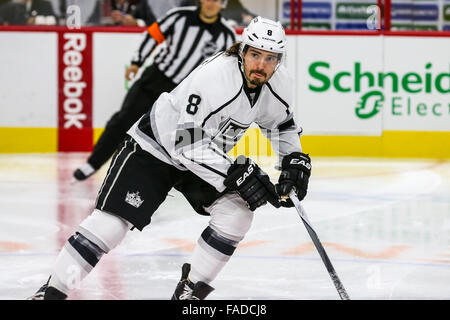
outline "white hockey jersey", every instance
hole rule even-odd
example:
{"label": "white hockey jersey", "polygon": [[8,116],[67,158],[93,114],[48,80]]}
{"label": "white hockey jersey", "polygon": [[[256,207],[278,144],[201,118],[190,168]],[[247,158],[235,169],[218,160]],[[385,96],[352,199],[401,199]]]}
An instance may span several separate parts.
{"label": "white hockey jersey", "polygon": [[233,161],[226,153],[235,145],[252,123],[256,123],[268,138],[279,157],[279,162],[285,155],[301,151],[300,137],[301,131],[294,123],[292,109],[292,80],[284,66],[280,66],[268,82],[253,92],[248,88],[237,57],[229,56],[222,52],[207,60],[198,67],[171,92],[162,94],[147,114],[135,123],[128,132],[142,148],[161,160],[174,166],[181,170],[189,170],[213,186],[220,192],[225,189],[223,182]]}

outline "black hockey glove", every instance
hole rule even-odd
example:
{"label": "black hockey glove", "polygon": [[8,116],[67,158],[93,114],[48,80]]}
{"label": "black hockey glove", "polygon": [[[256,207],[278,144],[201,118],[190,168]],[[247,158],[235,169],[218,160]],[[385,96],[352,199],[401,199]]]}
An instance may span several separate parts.
{"label": "black hockey glove", "polygon": [[311,171],[311,161],[309,155],[299,152],[294,152],[284,157],[282,161],[282,170],[278,182],[275,186],[278,194],[283,200],[279,203],[284,207],[293,207],[294,205],[289,197],[287,197],[292,189],[295,188],[299,201],[303,200],[307,193],[308,184]]}
{"label": "black hockey glove", "polygon": [[275,190],[275,186],[271,182],[267,174],[262,171],[257,164],[244,156],[239,156],[231,166],[228,171],[228,175],[223,184],[231,191],[237,191],[242,198],[246,201],[250,210],[253,211],[257,208],[269,202],[276,208],[280,208],[279,198]]}

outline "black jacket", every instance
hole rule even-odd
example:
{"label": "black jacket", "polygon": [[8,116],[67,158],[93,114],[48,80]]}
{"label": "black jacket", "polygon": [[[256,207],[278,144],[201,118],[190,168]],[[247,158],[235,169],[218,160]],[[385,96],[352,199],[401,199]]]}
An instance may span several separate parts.
{"label": "black jacket", "polygon": [[28,19],[32,16],[42,15],[43,16],[54,16],[56,20],[56,16],[51,3],[45,0],[33,0],[29,11],[28,12],[24,3],[7,2],[0,6],[0,24],[19,25],[26,25]]}

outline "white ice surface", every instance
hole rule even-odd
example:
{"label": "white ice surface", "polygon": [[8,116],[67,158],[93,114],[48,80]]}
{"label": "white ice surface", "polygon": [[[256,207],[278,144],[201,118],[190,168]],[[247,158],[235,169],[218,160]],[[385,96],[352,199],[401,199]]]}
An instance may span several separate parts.
{"label": "white ice surface", "polygon": [[[338,158],[313,158],[313,170],[308,195],[303,205],[339,276],[352,299],[450,299],[450,162],[431,160],[402,160]],[[23,299],[31,295],[46,281],[58,251],[84,218],[90,214],[98,191],[108,166],[83,183],[71,185],[72,171],[84,161],[87,153],[60,153],[56,154],[0,154],[0,299]],[[230,261],[212,284],[216,289],[208,299],[340,299],[295,209],[276,209],[267,204],[255,212],[254,224]],[[208,217],[197,215],[179,193],[172,190],[166,201],[153,216],[152,222],[143,232],[135,231],[129,232],[122,244],[102,259],[94,270],[68,298],[72,299],[169,299],[180,276],[181,265],[190,258],[195,243],[208,222]],[[267,165],[269,161],[261,161],[273,180],[277,179],[277,172]]]}

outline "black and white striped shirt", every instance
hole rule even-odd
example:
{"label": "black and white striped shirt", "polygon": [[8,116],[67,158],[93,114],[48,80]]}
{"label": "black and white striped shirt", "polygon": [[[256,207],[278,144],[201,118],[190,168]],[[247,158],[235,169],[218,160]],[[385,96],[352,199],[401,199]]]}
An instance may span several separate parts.
{"label": "black and white striped shirt", "polygon": [[162,73],[176,84],[180,83],[185,77],[203,61],[207,58],[220,51],[224,51],[236,41],[236,35],[233,29],[229,26],[224,18],[220,16],[216,23],[208,24],[202,21],[199,17],[199,7],[191,6],[193,7],[182,7],[169,10],[166,15],[155,22],[145,31],[144,38],[133,58],[131,63],[142,66],[147,58],[157,46],[163,43],[167,44],[162,49],[155,57],[154,62]]}

